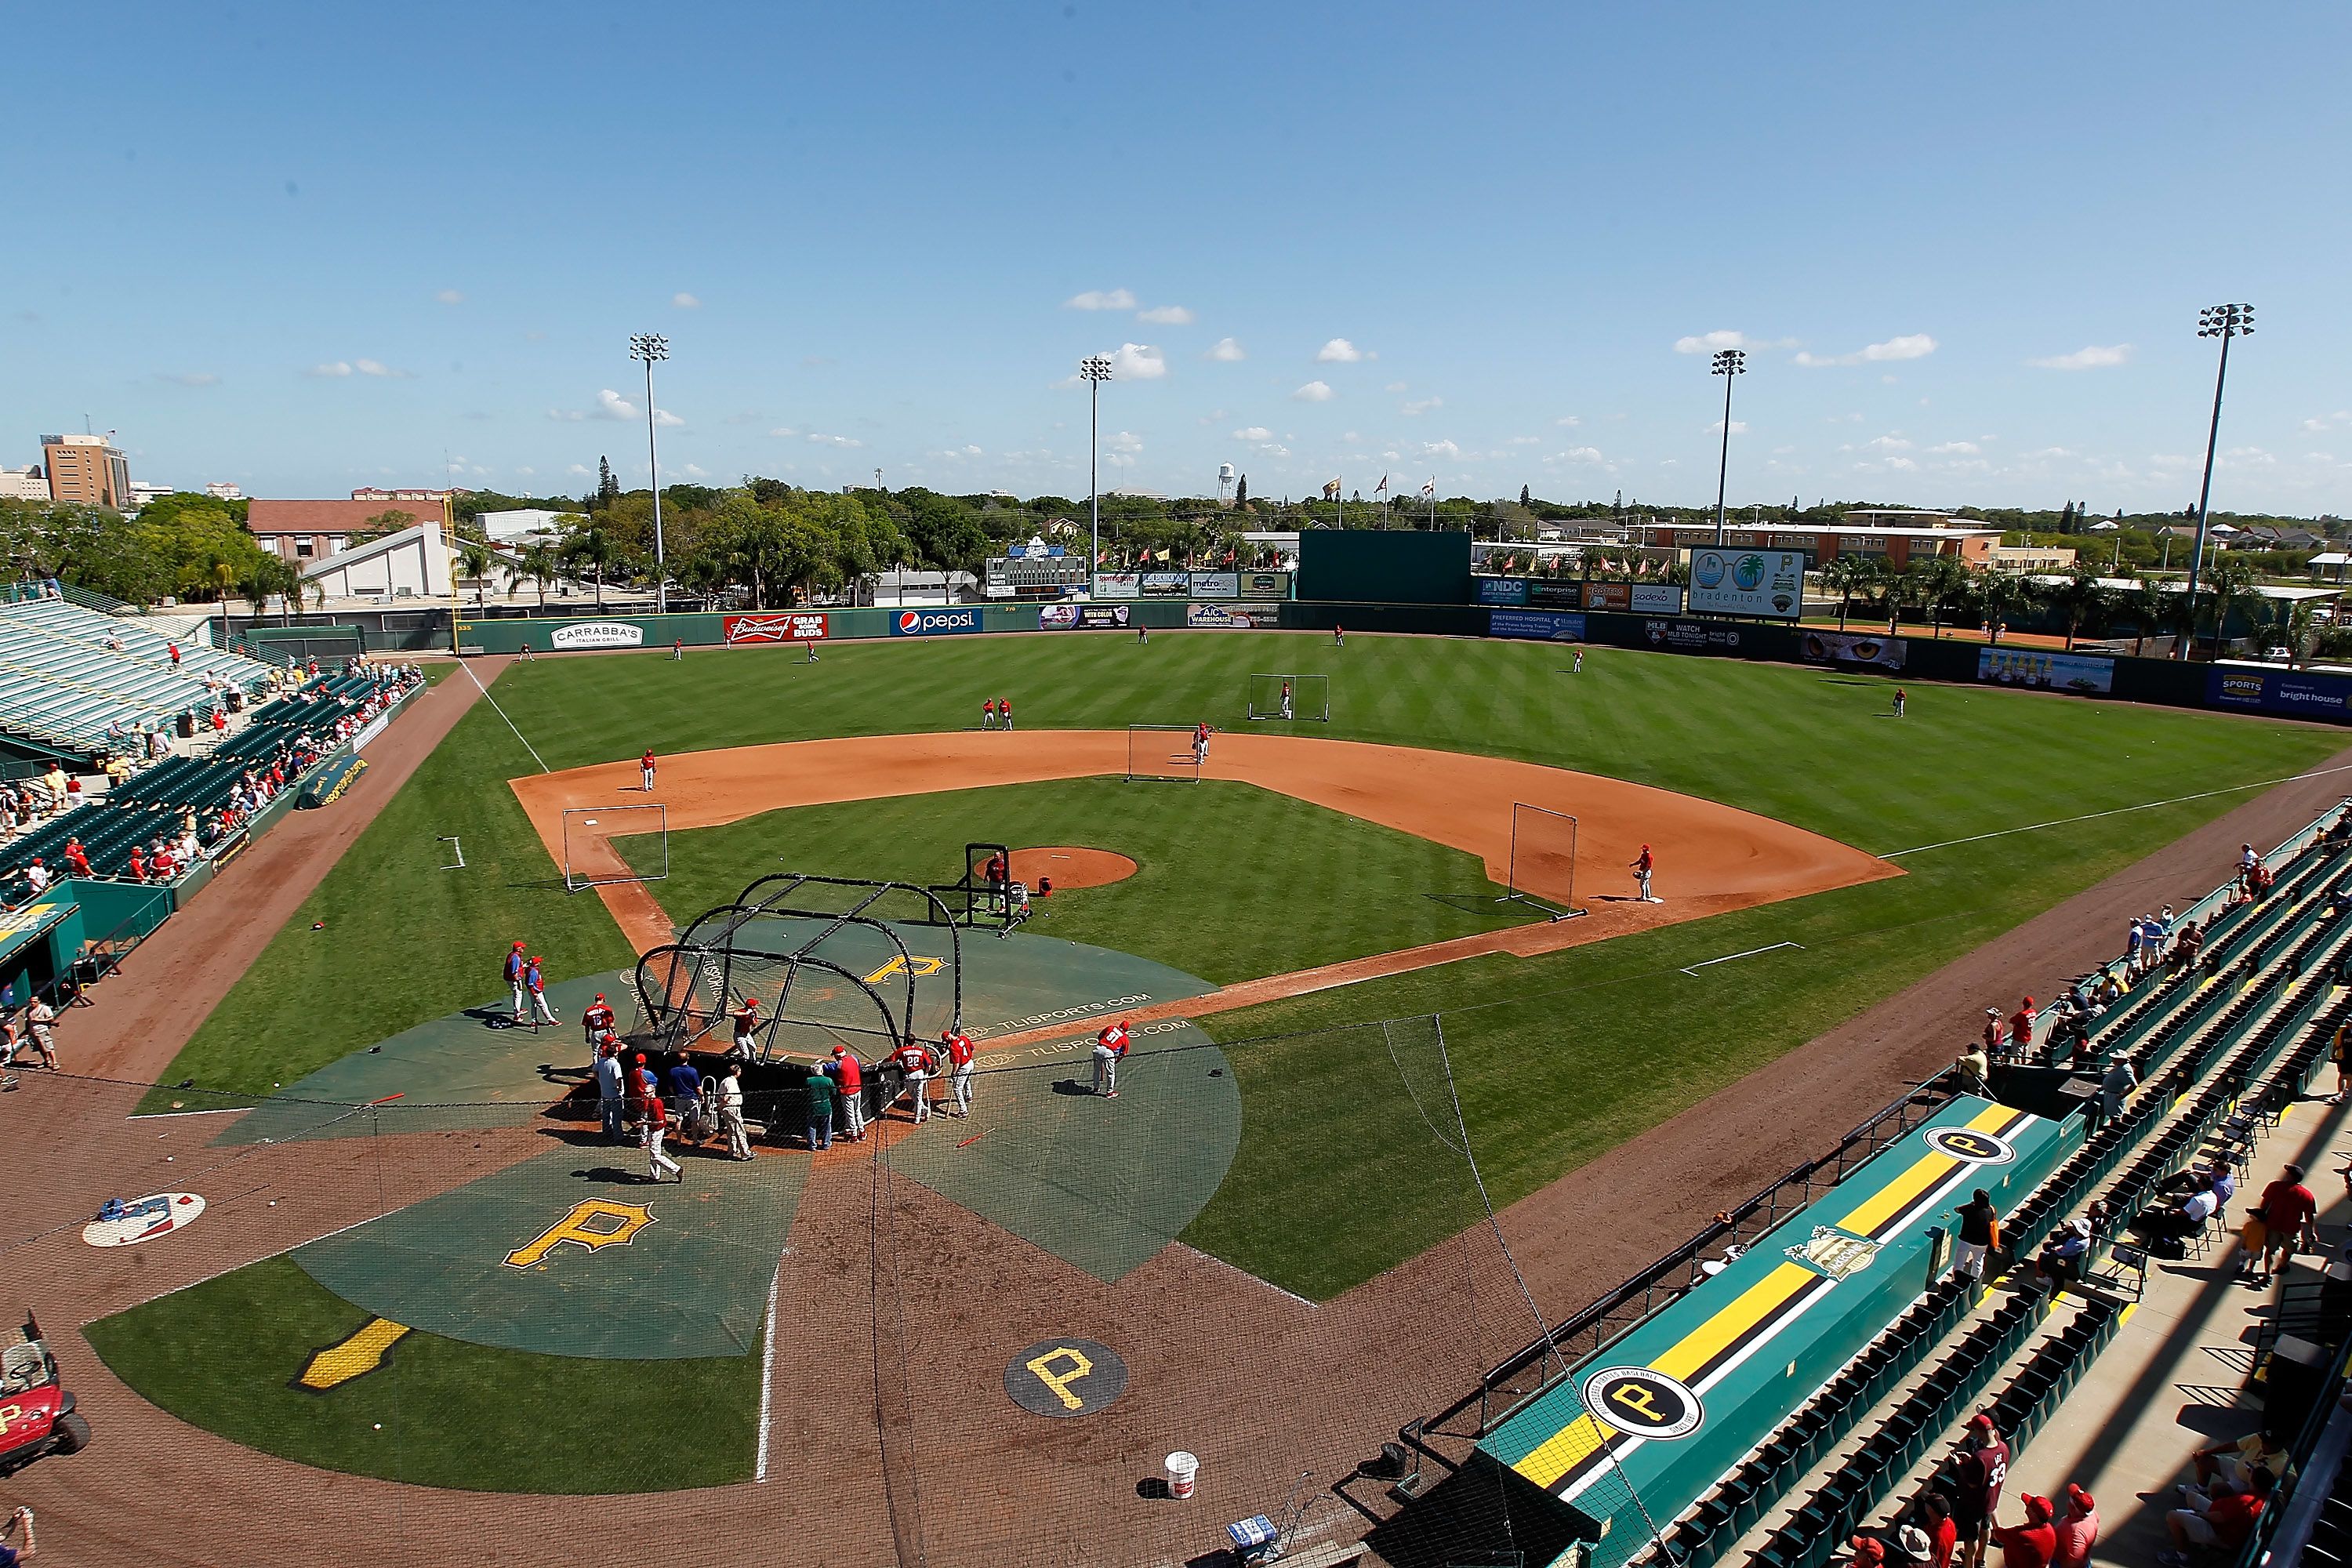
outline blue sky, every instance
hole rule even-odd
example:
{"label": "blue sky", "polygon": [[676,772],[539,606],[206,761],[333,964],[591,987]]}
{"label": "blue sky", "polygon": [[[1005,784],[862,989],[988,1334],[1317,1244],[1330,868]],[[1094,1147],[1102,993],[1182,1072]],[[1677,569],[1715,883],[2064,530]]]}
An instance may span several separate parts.
{"label": "blue sky", "polygon": [[113,6],[104,47],[20,58],[0,158],[16,212],[0,265],[0,464],[34,462],[43,430],[117,429],[137,478],[299,497],[390,482],[580,490],[604,454],[628,483],[644,479],[643,389],[627,335],[666,332],[664,478],[782,477],[1084,494],[1087,352],[1122,354],[1103,400],[1103,483],[1199,494],[1233,461],[1259,495],[1303,494],[1325,479],[1451,493],[1711,501],[1721,395],[1699,339],[1744,335],[1728,487],[1734,503],[1801,498],[2142,509],[2194,501],[2213,371],[2198,307],[2252,300],[2260,330],[2234,352],[2216,507],[2352,513],[2348,8],[2053,7],[1066,5],[953,6]]}

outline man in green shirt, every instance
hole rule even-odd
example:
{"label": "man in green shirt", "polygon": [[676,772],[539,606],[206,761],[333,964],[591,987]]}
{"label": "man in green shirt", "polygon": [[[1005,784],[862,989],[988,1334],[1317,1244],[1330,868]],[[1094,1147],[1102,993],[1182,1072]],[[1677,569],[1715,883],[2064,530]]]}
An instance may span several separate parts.
{"label": "man in green shirt", "polygon": [[808,1102],[808,1142],[812,1152],[830,1149],[837,1090],[835,1080],[829,1075],[813,1067],[803,1082]]}

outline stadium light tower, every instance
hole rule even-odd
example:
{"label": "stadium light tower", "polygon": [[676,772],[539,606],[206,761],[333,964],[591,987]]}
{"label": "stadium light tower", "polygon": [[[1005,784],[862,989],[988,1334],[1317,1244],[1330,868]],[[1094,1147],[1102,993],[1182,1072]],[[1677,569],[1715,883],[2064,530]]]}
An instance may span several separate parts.
{"label": "stadium light tower", "polygon": [[[2199,506],[2196,544],[2188,580],[2189,637],[2175,647],[2175,658],[2185,658],[2195,636],[2196,595],[2207,538],[2210,496],[2231,338],[2252,332],[2253,307],[2244,303],[2228,303],[2201,310],[2197,335],[2221,339],[2219,363]],[[2217,619],[2217,644],[2225,631]]]}
{"label": "stadium light tower", "polygon": [[1089,457],[1091,540],[1087,597],[1093,599],[1095,576],[1099,571],[1099,504],[1096,466],[1098,448],[1098,395],[1101,383],[1111,378],[1113,362],[1108,355],[1093,355],[1081,361],[1080,374],[1089,384],[1090,402],[1090,445]]}
{"label": "stadium light tower", "polygon": [[1716,510],[1715,542],[1719,548],[1725,541],[1725,497],[1727,476],[1728,438],[1730,435],[1733,378],[1744,372],[1744,353],[1736,347],[1720,351],[1713,356],[1711,374],[1724,377],[1727,383],[1722,430],[1722,447],[1719,467],[1717,504]]}
{"label": "stadium light tower", "polygon": [[630,357],[644,362],[646,391],[646,415],[648,426],[649,474],[653,498],[653,517],[656,560],[656,614],[667,614],[667,578],[656,434],[653,373],[654,363],[668,359],[667,337],[656,334],[635,334],[630,340]]}

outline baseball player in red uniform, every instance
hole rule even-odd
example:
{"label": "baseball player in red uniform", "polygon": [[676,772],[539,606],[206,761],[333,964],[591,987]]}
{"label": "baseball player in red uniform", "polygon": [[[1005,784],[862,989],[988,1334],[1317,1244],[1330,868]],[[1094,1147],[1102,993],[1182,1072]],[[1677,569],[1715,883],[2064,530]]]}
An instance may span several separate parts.
{"label": "baseball player in red uniform", "polygon": [[[512,1021],[515,1026],[522,1026],[529,1023],[530,1010],[525,985],[525,974],[528,965],[524,942],[519,940],[514,942],[502,965],[502,973],[512,993]],[[134,847],[132,858],[137,858],[138,851]]]}
{"label": "baseball player in red uniform", "polygon": [[1197,766],[1204,765],[1208,754],[1212,731],[1205,721],[1197,722],[1193,737],[1193,749]]}
{"label": "baseball player in red uniform", "polygon": [[935,1069],[936,1062],[929,1048],[919,1042],[910,1041],[893,1054],[905,1075],[906,1089],[911,1100],[914,1121],[919,1125],[930,1116],[930,1107],[927,1093],[928,1079]]}
{"label": "baseball player in red uniform", "polygon": [[756,1033],[759,1022],[758,1012],[760,1005],[757,996],[747,996],[732,1014],[733,1028],[733,1049],[748,1060],[754,1054]]}
{"label": "baseball player in red uniform", "polygon": [[682,1166],[663,1152],[663,1142],[669,1127],[667,1112],[658,1095],[648,1093],[645,1104],[645,1120],[640,1138],[648,1160],[646,1181],[658,1184],[664,1168],[673,1173],[677,1182],[683,1183]]}
{"label": "baseball player in red uniform", "polygon": [[614,1033],[616,1018],[614,1011],[608,1005],[604,994],[598,993],[590,1006],[583,1013],[583,1034],[593,1055],[607,1037]]}
{"label": "baseball player in red uniform", "polygon": [[648,747],[640,759],[642,788],[645,793],[651,793],[655,787],[656,758],[654,752]]}
{"label": "baseball player in red uniform", "polygon": [[996,725],[997,711],[994,700],[992,698],[983,700],[983,710],[982,729],[994,729]]}
{"label": "baseball player in red uniform", "polygon": [[999,699],[999,717],[1001,728],[1009,731],[1014,728],[1011,703],[1009,698]]}
{"label": "baseball player in red uniform", "polygon": [[832,1055],[834,1071],[839,1085],[841,1105],[845,1114],[845,1137],[851,1141],[862,1141],[865,1126],[865,1104],[863,1096],[862,1066],[857,1058],[839,1046],[835,1046]]}
{"label": "baseball player in red uniform", "polygon": [[1114,1020],[1100,1030],[1093,1051],[1094,1071],[1094,1093],[1108,1098],[1116,1098],[1118,1093],[1117,1086],[1117,1068],[1129,1048],[1129,1032],[1125,1020]]}
{"label": "baseball player in red uniform", "polygon": [[1636,875],[1638,889],[1638,902],[1663,902],[1651,893],[1651,881],[1654,868],[1654,861],[1651,847],[1644,842],[1637,858],[1631,865]]}
{"label": "baseball player in red uniform", "polygon": [[949,1114],[961,1118],[968,1118],[971,1107],[974,1054],[973,1042],[959,1029],[951,1027],[942,1032],[941,1042],[950,1068],[950,1085],[955,1108]]}

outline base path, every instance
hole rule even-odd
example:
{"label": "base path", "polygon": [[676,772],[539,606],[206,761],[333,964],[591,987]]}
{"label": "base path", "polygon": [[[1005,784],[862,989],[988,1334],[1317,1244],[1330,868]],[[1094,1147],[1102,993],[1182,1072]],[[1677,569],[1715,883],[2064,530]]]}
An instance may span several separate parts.
{"label": "base path", "polygon": [[[1839,842],[1717,803],[1599,775],[1470,753],[1288,736],[1228,733],[1216,737],[1202,777],[1246,783],[1479,856],[1490,879],[1502,884],[1510,872],[1513,802],[1578,816],[1575,899],[1592,912],[1585,919],[1524,925],[1228,987],[1169,1007],[1188,1017],[1489,953],[1532,955],[1641,930],[1900,875],[1900,868]],[[973,731],[808,741],[662,757],[655,792],[645,795],[634,759],[509,781],[553,859],[563,863],[565,811],[658,801],[673,831],[719,826],[782,808],[1127,773],[1130,739],[1125,731],[1055,731],[1026,734]],[[643,882],[614,882],[597,888],[626,935],[642,952],[674,940],[674,925]],[[630,869],[605,837],[572,820],[570,863],[574,875],[627,876]],[[1558,903],[1570,898],[1565,857],[1521,854],[1519,887]],[[1658,904],[1635,902],[1630,864],[1646,843],[1656,856]],[[1184,786],[1144,780],[1136,790]]]}

